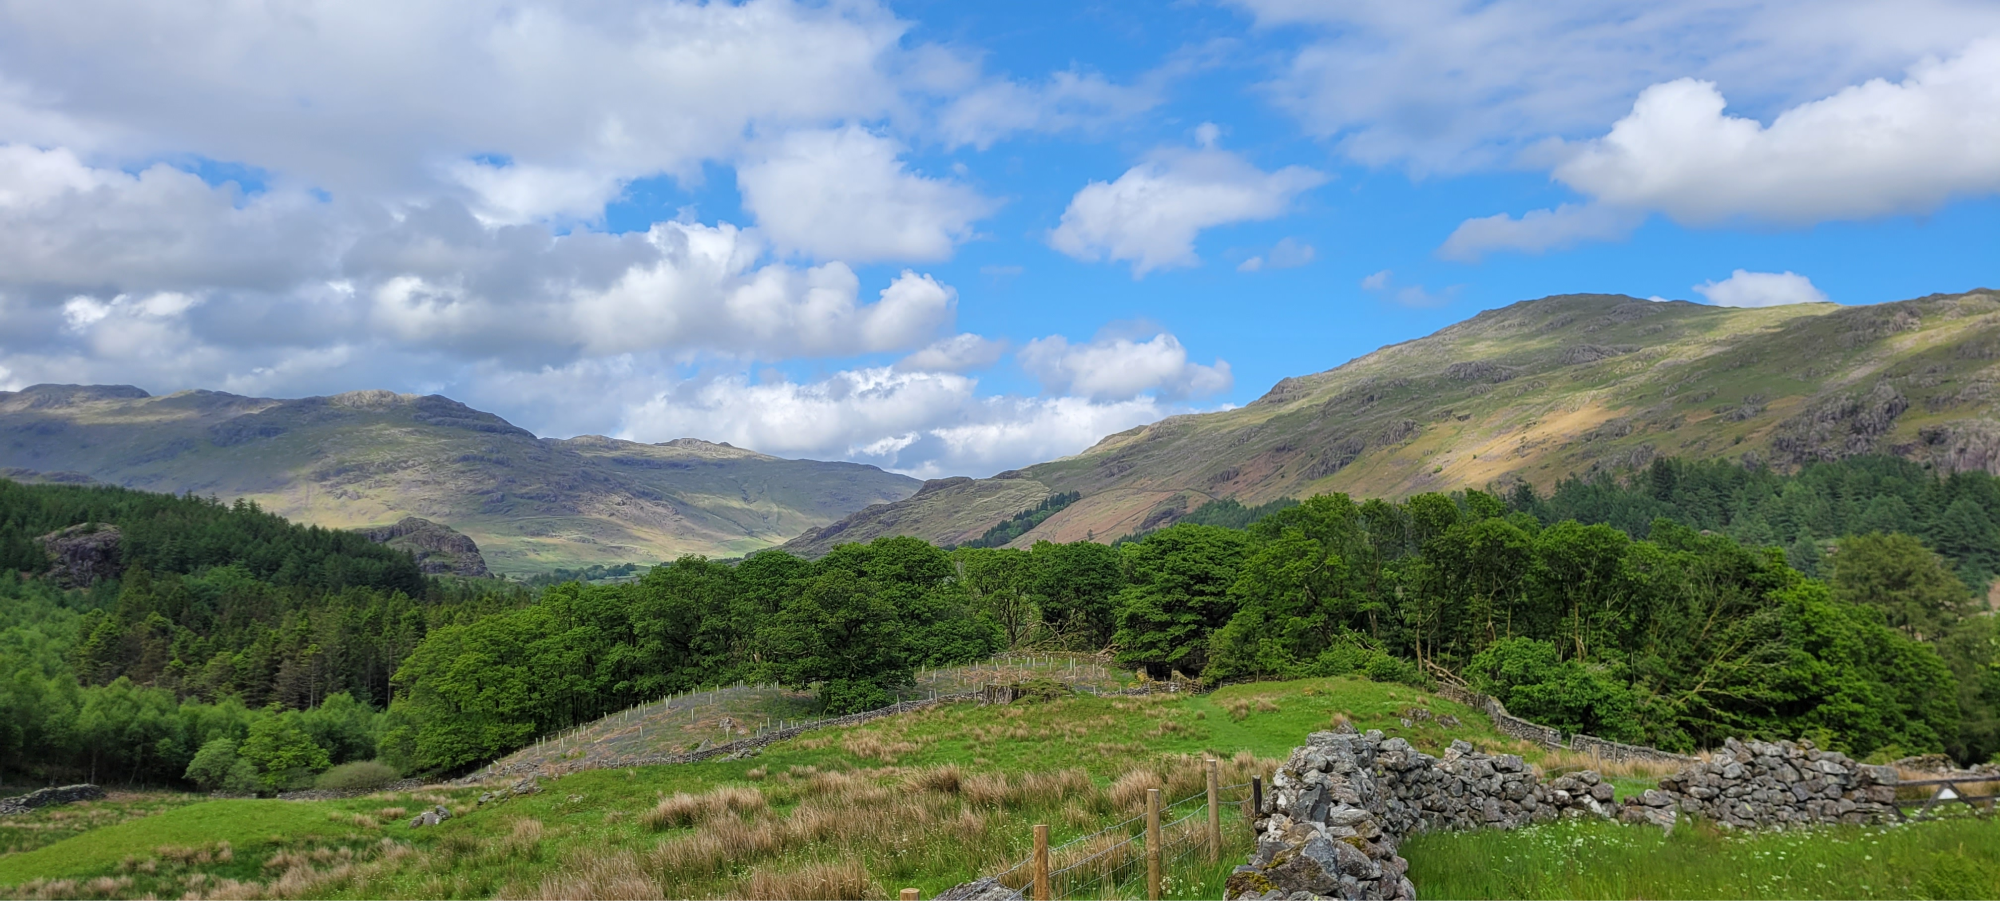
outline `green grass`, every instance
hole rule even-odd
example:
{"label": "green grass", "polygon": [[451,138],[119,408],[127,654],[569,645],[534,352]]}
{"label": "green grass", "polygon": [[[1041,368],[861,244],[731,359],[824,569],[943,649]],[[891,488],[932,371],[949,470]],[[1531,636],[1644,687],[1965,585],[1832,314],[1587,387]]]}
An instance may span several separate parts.
{"label": "green grass", "polygon": [[[1561,763],[1551,755],[1498,734],[1484,715],[1405,686],[1339,678],[1229,686],[1210,695],[1092,696],[1001,706],[957,704],[806,734],[743,760],[595,770],[542,778],[542,792],[479,806],[481,787],[437,787],[330,802],[208,801],[123,822],[0,860],[0,896],[75,897],[205,894],[323,897],[633,896],[733,896],[794,893],[866,894],[916,886],[927,896],[977,876],[997,873],[1029,855],[1034,823],[1048,823],[1056,846],[1092,834],[1142,813],[1145,786],[1158,783],[1169,802],[1203,791],[1202,757],[1224,759],[1226,785],[1269,773],[1309,733],[1344,722],[1401,736],[1433,754],[1460,737],[1486,748]],[[1168,897],[1219,897],[1225,875],[1250,849],[1240,810],[1226,803],[1222,811],[1228,846],[1220,866],[1190,854],[1168,868]],[[711,797],[755,790],[756,804],[735,812],[710,812],[698,825],[648,826],[655,803],[677,794]],[[1113,874],[1110,897],[1144,897],[1143,865]],[[408,816],[440,802],[456,814],[440,827],[411,830]],[[210,860],[191,860],[188,849],[209,849]],[[226,841],[233,859],[212,859]]]}
{"label": "green grass", "polygon": [[202,796],[176,792],[137,792],[113,791],[104,799],[42,808],[26,813],[0,818],[0,862],[12,855],[29,851],[100,828],[140,817],[149,816],[201,801]]}
{"label": "green grass", "polygon": [[1410,877],[1424,898],[1652,898],[1675,899],[1742,898],[2000,898],[2000,820],[1964,818],[1884,827],[1824,827],[1786,832],[1726,833],[1705,824],[1683,824],[1665,837],[1656,828],[1599,823],[1567,822],[1509,832],[1474,832],[1417,836],[1403,845],[1402,852],[1411,863]]}
{"label": "green grass", "polygon": [[[431,789],[331,802],[211,801],[112,826],[0,861],[0,885],[38,879],[80,879],[75,885],[19,887],[1,894],[89,897],[104,894],[178,896],[192,890],[242,893],[320,897],[471,897],[574,893],[637,877],[670,895],[731,895],[752,892],[751,878],[790,879],[813,865],[858,863],[876,888],[918,887],[927,895],[977,876],[996,872],[1029,854],[1034,823],[1050,823],[1056,845],[1126,820],[1143,808],[1143,784],[1118,782],[1137,768],[1161,772],[1169,801],[1201,791],[1200,754],[1229,758],[1228,782],[1269,770],[1311,731],[1328,728],[1341,716],[1362,728],[1381,728],[1436,751],[1457,737],[1515,750],[1482,715],[1407,687],[1347,678],[1231,686],[1208,696],[1074,697],[1045,703],[987,707],[964,703],[812,734],[772,746],[755,759],[588,771],[544,780],[542,793],[481,806],[474,803],[482,788]],[[659,798],[683,792],[698,795],[731,786],[758,789],[768,807],[737,820],[654,831],[643,820]],[[1210,898],[1249,845],[1239,810],[1225,804],[1225,831],[1232,842],[1220,867],[1198,855],[1168,869],[1168,895]],[[716,865],[674,863],[672,855],[720,829],[791,831],[796,840],[763,850],[747,845]],[[233,847],[233,861],[186,864],[161,851],[168,846],[213,848],[226,841]],[[440,827],[411,831],[407,815],[438,802],[458,813]],[[920,788],[925,773],[955,765],[966,786],[943,793]],[[1400,715],[1413,706],[1461,718],[1456,730],[1421,720],[1404,729]],[[1113,894],[1143,897],[1144,886],[1127,870]]]}
{"label": "green grass", "polygon": [[[1152,756],[1216,752],[1228,755],[1241,751],[1280,760],[1310,732],[1330,729],[1340,715],[1362,730],[1381,729],[1433,754],[1441,752],[1454,738],[1466,738],[1485,747],[1532,754],[1534,749],[1496,733],[1485,715],[1413,688],[1358,679],[1335,678],[1229,686],[1205,696],[1075,697],[1054,703],[991,708],[960,704],[873,722],[852,729],[817,733],[774,747],[765,757],[787,764],[814,759],[828,751],[841,750],[855,765],[930,765],[952,763],[1018,772],[1059,765],[1084,767],[1099,776],[1112,776],[1134,761]],[[1400,713],[1415,706],[1459,718],[1461,726],[1447,728],[1433,719],[1402,727]]]}
{"label": "green grass", "polygon": [[33,850],[0,858],[0,885],[44,879],[98,875],[116,871],[124,858],[155,856],[159,848],[230,843],[241,867],[256,867],[254,859],[260,852],[295,842],[347,838],[364,839],[351,825],[330,821],[328,805],[265,800],[211,800],[100,828]]}

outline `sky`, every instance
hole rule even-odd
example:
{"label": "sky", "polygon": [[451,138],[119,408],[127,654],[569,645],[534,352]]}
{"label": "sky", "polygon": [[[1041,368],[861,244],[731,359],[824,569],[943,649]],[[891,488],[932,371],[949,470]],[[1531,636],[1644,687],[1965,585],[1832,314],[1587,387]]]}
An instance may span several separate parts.
{"label": "sky", "polygon": [[1247,404],[1284,376],[1313,373],[1507,303],[1565,292],[1614,293],[1739,306],[1822,301],[1860,305],[2000,284],[2000,3],[1959,0],[1711,2],[1707,0],[1183,0],[1179,2],[668,2],[507,0],[185,0],[175,3],[0,0],[0,391],[60,382],[293,397],[375,388],[449,396],[551,438],[595,433],[648,442],[695,436],[785,456],[861,461],[917,476],[984,475],[1084,450],[1103,436],[1167,416]]}

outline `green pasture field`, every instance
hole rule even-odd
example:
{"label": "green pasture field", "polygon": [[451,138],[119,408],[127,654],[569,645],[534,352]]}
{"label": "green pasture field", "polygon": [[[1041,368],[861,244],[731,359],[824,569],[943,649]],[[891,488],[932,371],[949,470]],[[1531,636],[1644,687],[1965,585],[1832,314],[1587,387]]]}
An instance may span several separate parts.
{"label": "green pasture field", "polygon": [[[134,792],[113,790],[104,799],[43,808],[14,816],[0,817],[0,862],[8,855],[31,850],[100,828],[133,819],[157,814],[204,800],[202,795],[173,792]],[[26,793],[29,788],[7,788],[0,793],[9,795]]]}
{"label": "green pasture field", "polygon": [[2000,898],[2000,819],[1964,817],[1881,827],[1836,826],[1776,832],[1725,832],[1705,823],[1683,823],[1666,836],[1658,828],[1594,822],[1567,822],[1508,832],[1479,832],[1421,835],[1405,843],[1402,852],[1411,863],[1410,877],[1424,897],[1491,899],[1645,898],[1668,899],[1793,899]]}

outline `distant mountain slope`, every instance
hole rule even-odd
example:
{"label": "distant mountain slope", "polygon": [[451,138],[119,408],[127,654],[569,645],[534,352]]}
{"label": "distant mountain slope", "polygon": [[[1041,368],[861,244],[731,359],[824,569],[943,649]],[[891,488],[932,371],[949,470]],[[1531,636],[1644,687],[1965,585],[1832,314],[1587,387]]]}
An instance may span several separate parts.
{"label": "distant mountain slope", "polygon": [[211,391],[187,391],[156,398],[133,386],[39,386],[0,394],[0,471],[21,470],[14,477],[94,480],[143,489],[252,499],[269,511],[303,522],[342,528],[385,526],[412,515],[444,524],[474,538],[494,572],[519,573],[595,563],[666,560],[685,553],[734,556],[771,546],[868,506],[909,497],[920,482],[866,465],[784,459],[691,438],[653,445],[596,437],[542,440],[498,417],[442,397],[370,391],[294,400],[252,398]]}
{"label": "distant mountain slope", "polygon": [[[950,506],[913,499],[866,510],[828,528],[850,541],[904,533],[936,540],[979,534],[1011,513],[977,501],[1003,489],[1012,497],[1076,490],[1084,496],[1016,541],[1106,539],[1158,527],[1212,499],[1233,498],[1247,504],[1333,491],[1383,497],[1526,481],[1544,489],[1567,475],[1646,464],[1655,457],[1758,459],[1782,466],[1876,452],[1929,461],[1949,471],[1977,469],[2000,473],[2000,296],[1980,291],[1862,307],[1817,304],[1743,310],[1609,295],[1560,295],[1488,311],[1423,338],[1390,346],[1326,372],[1284,380],[1243,409],[1175,417],[1107,437],[1083,453],[968,485]],[[791,549],[815,550],[803,535]]]}

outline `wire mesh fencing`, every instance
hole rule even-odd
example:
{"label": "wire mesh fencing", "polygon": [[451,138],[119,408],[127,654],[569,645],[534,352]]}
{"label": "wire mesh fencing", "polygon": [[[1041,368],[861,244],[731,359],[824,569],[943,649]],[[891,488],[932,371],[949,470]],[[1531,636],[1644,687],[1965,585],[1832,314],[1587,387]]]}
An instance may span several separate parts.
{"label": "wire mesh fencing", "polygon": [[[1149,891],[1148,814],[1141,814],[1047,849],[1048,900],[1145,897]],[[1160,807],[1158,857],[1160,872],[1184,871],[1204,866],[1227,844],[1222,835],[1211,832],[1211,825],[1224,810],[1247,810],[1251,783],[1245,782],[1218,788],[1216,818],[1211,819],[1206,789]],[[1036,899],[1036,856],[1032,855],[993,875],[1000,883],[1022,892],[1025,898]]]}

